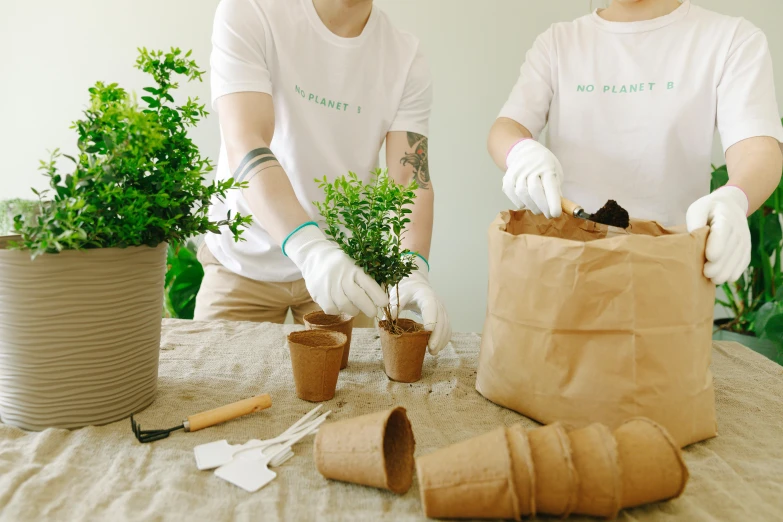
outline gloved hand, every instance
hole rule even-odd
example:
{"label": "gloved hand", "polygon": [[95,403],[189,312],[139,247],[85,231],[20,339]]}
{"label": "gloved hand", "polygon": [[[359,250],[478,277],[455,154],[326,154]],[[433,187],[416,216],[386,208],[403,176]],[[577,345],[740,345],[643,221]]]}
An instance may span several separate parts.
{"label": "gloved hand", "polygon": [[524,139],[513,146],[508,153],[506,161],[507,169],[503,179],[503,191],[512,202],[520,208],[526,208],[535,214],[543,214],[548,218],[553,218],[561,215],[561,185],[563,174],[562,166],[559,161],[551,151],[533,139]]}
{"label": "gloved hand", "polygon": [[388,297],[378,284],[332,241],[328,240],[321,230],[314,224],[302,227],[291,234],[283,244],[283,251],[297,266],[301,271],[307,288],[314,301],[328,314],[337,314],[342,312],[355,317],[361,311],[369,317],[377,316],[377,308],[388,306]]}
{"label": "gloved hand", "polygon": [[710,194],[699,199],[690,206],[686,215],[687,228],[689,232],[706,226],[710,227],[706,248],[707,261],[704,268],[704,275],[717,285],[738,280],[750,264],[751,252],[751,238],[747,220],[747,215],[749,204],[747,197],[743,190],[734,186],[724,186]]}
{"label": "gloved hand", "polygon": [[429,269],[426,262],[416,255],[416,264],[418,269],[399,283],[399,303],[397,303],[397,291],[392,288],[391,295],[392,314],[396,317],[398,309],[412,311],[421,316],[424,328],[432,332],[428,344],[428,350],[434,356],[447,345],[451,338],[451,328],[447,312],[444,305],[434,291],[429,281],[428,276]]}

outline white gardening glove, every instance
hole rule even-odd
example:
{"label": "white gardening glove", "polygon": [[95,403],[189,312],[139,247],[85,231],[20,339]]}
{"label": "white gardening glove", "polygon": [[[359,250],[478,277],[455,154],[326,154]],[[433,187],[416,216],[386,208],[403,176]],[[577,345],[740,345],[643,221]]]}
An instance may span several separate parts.
{"label": "white gardening glove", "polygon": [[690,232],[706,226],[710,227],[706,248],[707,261],[704,268],[704,275],[717,285],[738,280],[747,268],[751,258],[751,237],[747,219],[749,203],[746,195],[742,189],[734,186],[724,186],[710,194],[699,199],[690,206],[686,215],[687,230]]}
{"label": "white gardening glove", "polygon": [[292,233],[283,244],[283,251],[297,266],[301,271],[307,288],[314,301],[328,314],[345,313],[352,316],[358,315],[359,311],[370,317],[376,317],[378,308],[388,306],[388,297],[377,283],[332,241],[328,240],[319,227],[314,224],[304,226]]}
{"label": "white gardening glove", "polygon": [[512,202],[519,208],[526,208],[535,214],[543,214],[548,218],[560,217],[561,213],[561,185],[563,174],[560,162],[551,151],[533,139],[525,139],[516,143],[509,151],[506,161],[507,169],[503,179],[503,191]]}
{"label": "white gardening glove", "polygon": [[397,290],[392,288],[391,295],[392,314],[396,316],[398,312],[398,305],[400,310],[409,310],[421,316],[424,328],[432,332],[428,344],[428,350],[432,355],[436,355],[447,345],[451,338],[451,328],[447,312],[444,305],[434,291],[428,279],[429,270],[426,262],[417,255],[415,265],[419,268],[399,283],[399,303],[397,303]]}

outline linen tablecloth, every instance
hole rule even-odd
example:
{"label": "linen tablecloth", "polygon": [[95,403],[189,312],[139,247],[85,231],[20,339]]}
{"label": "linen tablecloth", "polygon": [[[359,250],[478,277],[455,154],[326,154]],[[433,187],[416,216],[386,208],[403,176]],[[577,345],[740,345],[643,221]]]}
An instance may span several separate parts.
{"label": "linen tablecloth", "polygon": [[[273,406],[268,410],[194,433],[174,432],[169,439],[142,445],[133,438],[128,421],[71,431],[54,429],[34,434],[0,424],[0,521],[55,520],[204,520],[325,521],[424,520],[416,482],[406,495],[325,480],[315,469],[312,457],[312,436],[294,446],[296,457],[277,469],[278,479],[252,495],[214,476],[212,472],[196,470],[192,449],[196,445],[222,439],[235,443],[276,436],[314,406],[295,397],[286,334],[298,326],[244,323],[164,321],[157,401],[136,417],[145,429],[175,426],[188,415],[265,392],[272,394]],[[713,353],[719,437],[687,448],[684,453],[692,477],[683,496],[675,501],[624,511],[618,521],[710,520],[745,522],[783,520],[783,368],[736,343],[716,343]],[[451,345],[437,358],[426,356],[423,380],[413,384],[391,383],[383,372],[379,340],[374,329],[355,330],[349,367],[340,374],[336,396],[324,405],[336,420],[399,406],[407,408],[417,441],[417,456],[502,426],[522,421],[534,428],[535,423],[485,400],[474,389],[480,335],[467,333],[455,334]]]}

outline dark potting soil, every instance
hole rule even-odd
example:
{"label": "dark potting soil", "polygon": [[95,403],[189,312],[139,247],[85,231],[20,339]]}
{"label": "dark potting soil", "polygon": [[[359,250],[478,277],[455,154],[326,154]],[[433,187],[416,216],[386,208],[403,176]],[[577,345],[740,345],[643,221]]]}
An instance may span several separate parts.
{"label": "dark potting soil", "polygon": [[391,325],[388,321],[382,320],[379,324],[382,329],[394,335],[401,335],[407,333],[416,333],[424,330],[424,326],[410,319],[401,318],[397,320],[396,327]]}
{"label": "dark potting soil", "polygon": [[626,228],[630,225],[629,213],[614,200],[610,200],[594,214],[591,219],[596,222],[615,227]]}

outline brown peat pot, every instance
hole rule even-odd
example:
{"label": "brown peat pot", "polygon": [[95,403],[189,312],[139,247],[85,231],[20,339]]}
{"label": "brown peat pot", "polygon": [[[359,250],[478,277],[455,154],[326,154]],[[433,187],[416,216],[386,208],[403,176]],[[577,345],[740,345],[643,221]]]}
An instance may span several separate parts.
{"label": "brown peat pot", "polygon": [[318,471],[326,478],[389,490],[400,495],[409,490],[413,480],[415,439],[404,408],[397,407],[390,410],[365,415],[323,425],[319,428],[314,445],[314,457]]}
{"label": "brown peat pot", "polygon": [[345,369],[348,364],[354,318],[346,314],[333,315],[325,313],[321,311],[317,311],[306,314],[303,319],[307,329],[312,330],[322,330],[333,331],[343,333],[348,338],[343,353],[340,369]]}
{"label": "brown peat pot", "polygon": [[290,352],[297,395],[300,399],[312,402],[320,402],[329,400],[334,397],[344,348],[347,342],[347,338],[344,334],[337,332],[318,330],[295,331],[288,335],[288,344]]}
{"label": "brown peat pot", "polygon": [[396,334],[389,331],[387,321],[379,321],[379,327],[385,370],[388,377],[395,381],[407,383],[415,382],[421,379],[423,363],[428,342],[431,332],[424,329],[422,325],[410,319],[397,319],[397,325],[403,332]]}

